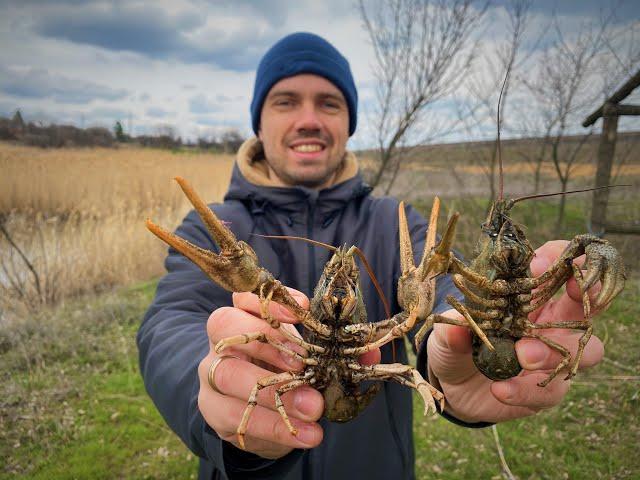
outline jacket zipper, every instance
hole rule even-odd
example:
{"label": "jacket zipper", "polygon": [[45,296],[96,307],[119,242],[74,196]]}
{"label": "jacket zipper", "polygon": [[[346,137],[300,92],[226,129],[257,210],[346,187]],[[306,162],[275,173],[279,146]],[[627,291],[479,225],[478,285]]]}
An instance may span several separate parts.
{"label": "jacket zipper", "polygon": [[[313,294],[316,280],[316,270],[314,250],[314,246],[310,244],[308,246],[308,285],[310,298]],[[315,204],[309,203],[308,208],[307,238],[312,239],[313,235],[313,230],[315,215]]]}

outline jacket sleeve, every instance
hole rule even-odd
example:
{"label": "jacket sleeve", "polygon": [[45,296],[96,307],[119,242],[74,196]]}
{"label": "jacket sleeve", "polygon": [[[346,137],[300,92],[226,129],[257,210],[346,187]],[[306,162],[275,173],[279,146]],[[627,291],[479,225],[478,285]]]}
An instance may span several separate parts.
{"label": "jacket sleeve", "polygon": [[[407,220],[410,227],[410,231],[414,252],[414,261],[417,265],[422,256],[425,242],[425,231],[426,223],[422,216],[410,206],[407,209]],[[461,301],[465,298],[453,283],[451,275],[440,275],[436,281],[436,296],[432,313],[441,313],[452,308],[446,301],[447,296],[451,295]],[[431,328],[427,333],[416,351],[416,367],[424,378],[428,378],[428,359],[426,345],[432,330]],[[448,420],[459,425],[472,428],[480,428],[492,425],[492,423],[483,422],[471,423],[465,422],[451,415],[445,411],[440,411],[441,415]],[[417,328],[410,335],[411,344],[413,345],[413,337]],[[459,252],[453,251],[457,258],[462,258]]]}
{"label": "jacket sleeve", "polygon": [[[231,294],[216,285],[196,265],[171,248],[164,264],[168,272],[160,281],[153,302],[146,313],[137,335],[140,367],[146,389],[165,421],[194,454],[209,461],[229,479],[237,475],[247,478],[250,472],[270,473],[277,476],[279,471],[286,470],[301,457],[300,451],[296,451],[277,461],[268,460],[240,450],[227,442],[222,441],[206,423],[198,408],[197,401],[199,388],[198,365],[209,352],[209,343],[206,331],[206,323],[211,312],[220,306],[232,305]],[[178,235],[203,248],[217,250],[197,215],[192,211],[176,231]]]}

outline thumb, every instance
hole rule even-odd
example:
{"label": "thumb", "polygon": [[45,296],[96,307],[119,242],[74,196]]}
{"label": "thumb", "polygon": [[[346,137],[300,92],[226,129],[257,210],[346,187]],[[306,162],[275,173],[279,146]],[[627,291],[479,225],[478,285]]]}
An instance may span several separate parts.
{"label": "thumb", "polygon": [[[438,378],[441,383],[457,384],[462,382],[478,372],[471,357],[471,333],[469,328],[452,325],[437,323],[434,327],[427,344],[428,365],[432,373]],[[458,319],[464,319],[456,310],[449,310],[442,315]]]}

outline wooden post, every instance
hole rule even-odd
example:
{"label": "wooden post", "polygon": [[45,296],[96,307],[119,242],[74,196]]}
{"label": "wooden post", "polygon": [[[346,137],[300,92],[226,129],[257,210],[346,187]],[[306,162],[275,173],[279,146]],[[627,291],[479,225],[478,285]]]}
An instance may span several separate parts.
{"label": "wooden post", "polygon": [[[601,136],[598,153],[598,165],[597,167],[595,187],[602,187],[610,184],[611,172],[614,157],[617,134],[618,118],[615,105],[607,102],[603,107],[603,123]],[[592,207],[591,224],[592,231],[596,234],[604,234],[606,229],[606,212],[609,194],[609,189],[594,190]]]}

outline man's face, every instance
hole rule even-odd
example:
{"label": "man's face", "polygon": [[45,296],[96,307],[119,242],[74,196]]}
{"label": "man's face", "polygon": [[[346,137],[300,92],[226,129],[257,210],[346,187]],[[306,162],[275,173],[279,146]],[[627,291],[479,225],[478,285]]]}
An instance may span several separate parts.
{"label": "man's face", "polygon": [[329,81],[322,77],[310,74],[301,74],[281,80],[272,87],[266,98],[261,112],[259,137],[263,144],[265,156],[274,180],[283,186],[301,185],[311,188],[323,188],[331,185],[345,154],[349,125],[349,114],[346,101],[341,91]]}

